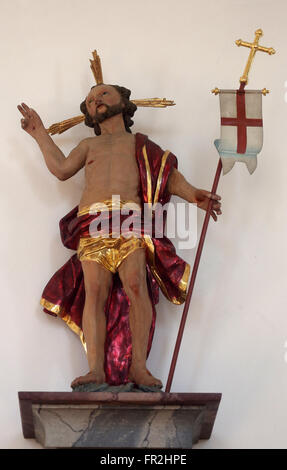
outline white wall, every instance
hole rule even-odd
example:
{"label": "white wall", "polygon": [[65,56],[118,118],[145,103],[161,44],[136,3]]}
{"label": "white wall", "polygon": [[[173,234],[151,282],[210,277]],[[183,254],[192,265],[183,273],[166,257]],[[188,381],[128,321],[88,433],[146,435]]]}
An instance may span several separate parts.
{"label": "white wall", "polygon": [[[284,0],[220,0],[214,1],[174,0],[110,0],[108,9],[100,0],[1,0],[0,50],[1,70],[1,191],[2,195],[1,290],[2,327],[1,352],[1,448],[39,448],[34,440],[23,440],[17,397],[17,391],[69,391],[71,379],[87,371],[86,359],[79,340],[61,321],[42,313],[39,300],[43,288],[50,277],[72,254],[60,244],[58,220],[78,203],[83,183],[83,172],[66,182],[60,182],[49,173],[35,142],[21,130],[17,104],[24,100],[38,111],[47,125],[78,114],[79,105],[94,81],[88,65],[92,50],[97,49],[102,59],[105,81],[130,86],[133,98],[160,96],[175,99],[177,106],[166,110],[141,109],[137,111],[134,129],[147,134],[164,148],[169,148],[178,156],[180,169],[191,183],[207,189],[211,187],[218,159],[213,140],[219,136],[219,99],[209,92],[213,87],[236,88],[247,59],[248,50],[234,46],[235,39],[253,40],[255,30],[260,26],[265,34],[260,42],[279,51],[273,57],[258,52],[250,74],[250,89],[268,87],[272,92],[263,100],[265,132],[263,149],[258,159],[258,169],[251,177],[244,165],[238,163],[231,173],[221,178],[218,190],[223,202],[223,214],[218,222],[210,224],[172,389],[179,392],[223,392],[223,397],[211,440],[198,444],[197,448],[285,448],[287,443],[287,405],[286,401],[287,363],[284,359],[287,330],[285,277],[286,261],[286,122],[287,104],[284,100],[284,83],[287,78],[286,4]],[[182,308],[172,305],[161,296],[155,340],[149,361],[150,370],[166,381]],[[54,138],[62,150],[67,152],[92,131],[83,125]],[[190,263],[194,260],[195,253],[180,252]],[[198,219],[200,228],[204,217],[202,212]]]}

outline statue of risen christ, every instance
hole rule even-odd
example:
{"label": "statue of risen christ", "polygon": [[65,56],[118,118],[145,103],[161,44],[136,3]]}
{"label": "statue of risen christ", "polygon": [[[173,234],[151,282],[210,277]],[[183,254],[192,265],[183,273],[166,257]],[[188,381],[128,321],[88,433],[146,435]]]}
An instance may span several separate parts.
{"label": "statue of risen christ", "polygon": [[[127,101],[120,92],[123,88],[111,85],[101,84],[92,88],[83,104],[87,117],[97,129],[97,136],[84,139],[70,153],[66,158],[47,132],[38,114],[24,103],[17,107],[23,116],[21,120],[22,128],[36,140],[42,152],[49,171],[61,181],[69,179],[85,166],[85,187],[79,205],[78,217],[87,212],[92,205],[98,202],[110,202],[113,195],[120,195],[121,203],[132,202],[141,205],[139,168],[135,156],[136,139],[129,129],[125,115]],[[73,388],[81,384],[92,383],[102,384],[106,381],[104,366],[105,355],[104,351],[106,335],[106,319],[104,311],[114,273],[118,272],[122,285],[130,303],[129,320],[132,342],[132,357],[129,373],[129,380],[137,384],[159,387],[163,384],[148,371],[146,364],[148,341],[152,318],[152,308],[146,280],[146,259],[144,238],[131,238],[127,240],[107,239],[100,245],[101,249],[83,242],[78,250],[78,256],[81,262],[84,276],[85,300],[82,321],[82,327],[87,347],[87,354],[89,369],[88,373],[75,379],[71,384]],[[215,221],[221,212],[220,196],[192,186],[177,169],[173,168],[168,178],[167,188],[170,195],[176,195],[188,202],[197,204],[201,209],[206,210],[210,199],[212,199],[211,215]],[[111,260],[111,250],[113,250],[113,260]]]}

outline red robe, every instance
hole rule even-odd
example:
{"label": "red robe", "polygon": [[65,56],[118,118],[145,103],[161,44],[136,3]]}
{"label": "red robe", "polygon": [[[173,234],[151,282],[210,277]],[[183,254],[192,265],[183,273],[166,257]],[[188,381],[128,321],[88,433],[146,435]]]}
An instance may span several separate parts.
{"label": "red robe", "polygon": [[[167,237],[157,238],[148,235],[145,239],[147,244],[146,255],[147,284],[153,310],[153,318],[149,336],[148,355],[150,350],[154,333],[156,314],[155,306],[159,299],[159,287],[167,298],[176,305],[185,302],[187,283],[190,271],[190,265],[176,255],[174,246]],[[106,382],[112,385],[119,385],[127,382],[132,353],[131,336],[129,325],[129,300],[122,286],[118,273],[113,276],[113,281],[105,307],[107,322],[107,331],[105,347],[105,362]],[[85,343],[82,330],[82,318],[85,296],[82,267],[75,253],[54,275],[47,284],[43,292],[41,302],[45,312],[55,316],[60,316],[74,332],[80,336],[82,342],[85,348]],[[165,152],[157,145],[149,140],[147,136],[136,133],[136,158],[140,176],[140,195],[143,209],[143,203],[153,204],[158,202],[163,205],[169,202],[171,196],[167,189],[168,178],[173,168],[177,168],[177,158],[170,152]],[[79,240],[80,233],[77,215],[78,205],[61,220],[60,225],[61,238],[65,247],[76,250]]]}

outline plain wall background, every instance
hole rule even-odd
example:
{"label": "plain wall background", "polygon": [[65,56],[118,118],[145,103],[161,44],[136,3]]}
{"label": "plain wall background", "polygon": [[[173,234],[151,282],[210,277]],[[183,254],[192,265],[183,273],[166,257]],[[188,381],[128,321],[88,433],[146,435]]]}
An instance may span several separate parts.
{"label": "plain wall background", "polygon": [[[165,97],[177,101],[175,107],[162,110],[138,109],[133,132],[143,132],[164,148],[168,148],[178,156],[180,169],[191,184],[207,189],[211,187],[218,160],[213,142],[220,134],[219,99],[210,93],[211,88],[237,88],[250,50],[233,44],[239,38],[252,42],[256,28],[263,28],[262,45],[276,48],[276,56],[257,53],[249,78],[249,89],[268,87],[272,93],[263,99],[264,143],[255,173],[250,176],[244,164],[236,164],[232,172],[220,179],[218,192],[222,197],[223,214],[216,224],[211,219],[172,388],[174,392],[222,392],[223,396],[211,439],[200,443],[196,448],[285,448],[287,444],[287,404],[286,399],[287,371],[286,264],[286,123],[287,103],[284,98],[287,75],[286,2],[282,0],[223,0],[211,1],[179,0],[111,1],[107,4],[97,0],[39,0],[1,0],[0,50],[1,72],[1,192],[2,208],[1,243],[1,309],[2,313],[1,366],[1,428],[0,447],[5,448],[40,448],[34,440],[23,440],[17,395],[17,391],[69,391],[71,379],[87,371],[87,362],[79,339],[61,321],[43,313],[38,301],[50,276],[73,254],[61,245],[57,221],[79,202],[83,181],[83,171],[66,182],[61,182],[48,172],[36,142],[21,130],[17,104],[24,101],[38,111],[47,127],[53,123],[79,114],[79,105],[95,81],[88,65],[92,50],[97,49],[102,61],[105,82],[125,85],[132,89],[132,98]],[[148,364],[153,372],[166,381],[183,306],[173,306],[161,294],[155,338]],[[54,138],[66,155],[83,138],[93,135],[91,130],[82,125]],[[192,264],[196,250],[178,252]],[[202,224],[204,213],[198,213],[198,230]]]}

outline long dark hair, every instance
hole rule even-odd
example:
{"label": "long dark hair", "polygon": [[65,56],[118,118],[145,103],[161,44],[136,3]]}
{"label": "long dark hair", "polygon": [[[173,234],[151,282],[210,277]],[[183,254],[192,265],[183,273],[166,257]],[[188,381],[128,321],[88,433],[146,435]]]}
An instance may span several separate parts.
{"label": "long dark hair", "polygon": [[[124,107],[122,113],[124,121],[126,131],[131,133],[130,127],[135,123],[131,118],[134,114],[138,107],[133,103],[130,100],[131,91],[124,87],[116,85],[111,85],[117,90],[121,97],[124,104]],[[92,118],[88,113],[86,105],[86,101],[83,101],[80,106],[80,110],[85,116],[85,124],[89,127],[94,128],[95,135],[101,135],[101,130],[99,124],[94,122]]]}

